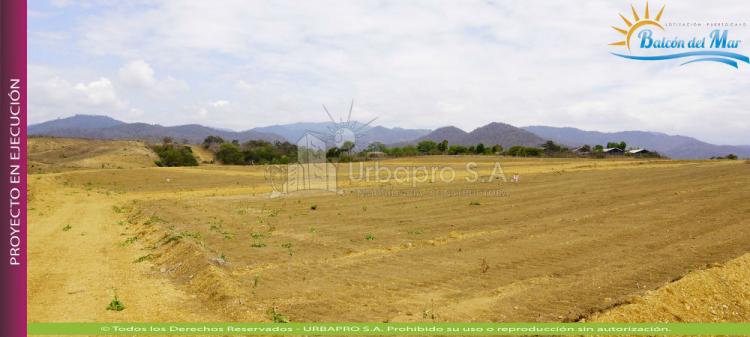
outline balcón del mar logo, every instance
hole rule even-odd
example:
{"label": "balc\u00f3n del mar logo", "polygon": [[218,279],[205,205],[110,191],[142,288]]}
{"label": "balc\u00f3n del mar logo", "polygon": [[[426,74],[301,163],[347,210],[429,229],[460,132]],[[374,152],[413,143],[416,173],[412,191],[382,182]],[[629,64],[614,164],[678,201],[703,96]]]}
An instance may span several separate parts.
{"label": "balc\u00f3n del mar logo", "polygon": [[716,62],[738,68],[738,62],[750,63],[748,56],[738,53],[742,45],[742,40],[734,38],[732,29],[728,28],[724,25],[697,24],[703,31],[697,34],[693,32],[685,37],[670,31],[671,25],[667,25],[662,22],[666,5],[661,7],[654,17],[650,11],[647,1],[642,16],[631,4],[632,20],[621,14],[619,15],[626,27],[611,26],[614,30],[623,35],[625,39],[610,43],[609,45],[620,50],[610,52],[614,55],[631,60],[650,61],[680,60],[679,65],[692,64],[702,62]]}

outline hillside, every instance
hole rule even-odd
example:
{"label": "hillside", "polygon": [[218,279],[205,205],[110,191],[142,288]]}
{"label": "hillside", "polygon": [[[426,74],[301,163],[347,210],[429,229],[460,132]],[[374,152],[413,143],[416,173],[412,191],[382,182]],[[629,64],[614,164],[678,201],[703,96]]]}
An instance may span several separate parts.
{"label": "hillside", "polygon": [[668,135],[663,133],[639,131],[629,131],[608,133],[595,131],[587,131],[569,127],[529,126],[524,129],[545,138],[551,139],[557,142],[573,146],[601,144],[605,146],[607,142],[614,142],[625,141],[629,146],[645,148],[656,151],[676,159],[705,159],[715,156],[723,156],[733,153],[741,157],[750,157],[750,146],[736,146],[714,145],[689,137],[677,135]]}
{"label": "hillside", "polygon": [[172,126],[164,126],[156,124],[138,123],[126,123],[103,116],[77,115],[72,117],[59,119],[29,126],[28,135],[34,135],[75,138],[110,139],[155,141],[159,141],[165,137],[171,137],[178,141],[187,140],[188,143],[200,143],[209,135],[219,136],[227,140],[235,140],[243,141],[259,139],[269,141],[283,141],[284,138],[275,134],[250,130],[239,132],[218,129],[195,124]]}
{"label": "hillside", "polygon": [[144,143],[135,141],[90,140],[44,137],[32,137],[28,139],[29,163],[29,173],[59,172],[74,169],[97,169],[108,168],[129,169],[155,166],[154,161],[158,159],[155,153],[146,147]]}
{"label": "hillside", "polygon": [[451,144],[458,144],[468,146],[480,143],[487,145],[499,144],[506,148],[512,146],[518,145],[527,146],[538,146],[546,141],[545,139],[525,130],[507,124],[494,122],[478,128],[468,133],[455,127],[445,127],[437,129],[431,133],[417,139],[414,143],[424,140],[431,140],[437,142],[446,140]]}
{"label": "hillside", "polygon": [[[430,129],[406,129],[397,127],[393,128],[389,128],[381,126],[368,127],[362,128],[361,135],[357,141],[359,147],[363,148],[373,142],[380,142],[387,144],[413,140],[430,133]],[[304,134],[310,131],[325,134],[330,134],[335,131],[336,125],[331,122],[320,122],[318,123],[296,123],[254,128],[253,131],[276,134],[281,136],[293,143],[300,139]],[[360,124],[354,122],[354,129],[360,128]]]}

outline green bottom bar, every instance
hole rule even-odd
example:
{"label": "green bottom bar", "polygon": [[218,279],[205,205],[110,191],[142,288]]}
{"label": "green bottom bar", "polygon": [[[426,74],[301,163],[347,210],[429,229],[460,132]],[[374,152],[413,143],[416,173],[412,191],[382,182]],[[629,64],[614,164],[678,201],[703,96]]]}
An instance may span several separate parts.
{"label": "green bottom bar", "polygon": [[750,323],[289,323],[285,324],[273,323],[28,323],[28,334],[33,335],[221,335],[401,335],[478,335],[660,335],[683,335],[687,336],[708,335],[750,335]]}

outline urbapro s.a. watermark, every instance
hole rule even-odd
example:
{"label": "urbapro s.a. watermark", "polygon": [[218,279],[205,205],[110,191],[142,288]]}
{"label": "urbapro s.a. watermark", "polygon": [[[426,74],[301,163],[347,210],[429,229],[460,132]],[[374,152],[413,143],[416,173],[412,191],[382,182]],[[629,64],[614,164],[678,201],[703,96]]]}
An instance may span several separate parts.
{"label": "urbapro s.a. watermark", "polygon": [[[341,119],[337,122],[325,106],[323,107],[331,122],[326,132],[310,130],[296,141],[297,151],[297,162],[285,165],[269,165],[266,169],[266,178],[272,186],[271,198],[297,192],[310,191],[323,191],[343,194],[342,181],[349,188],[375,183],[393,183],[399,186],[417,187],[417,185],[425,183],[451,183],[459,179],[466,183],[504,183],[509,181],[499,161],[488,163],[467,162],[462,165],[382,165],[380,160],[338,163],[331,162],[326,156],[331,148],[353,152],[359,139],[367,130],[367,126],[377,119],[375,117],[366,123],[359,123],[351,119],[353,107],[352,103],[346,120]],[[514,173],[510,182],[519,183],[519,176]]]}

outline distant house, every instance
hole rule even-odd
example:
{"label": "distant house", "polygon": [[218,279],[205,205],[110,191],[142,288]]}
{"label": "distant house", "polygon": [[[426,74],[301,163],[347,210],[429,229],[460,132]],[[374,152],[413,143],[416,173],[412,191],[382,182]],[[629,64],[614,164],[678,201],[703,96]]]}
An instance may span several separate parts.
{"label": "distant house", "polygon": [[639,156],[648,155],[652,152],[642,148],[639,149],[632,149],[628,151],[628,154],[638,157]]}
{"label": "distant house", "polygon": [[619,148],[606,148],[601,151],[605,154],[612,155],[623,155],[625,151]]}

